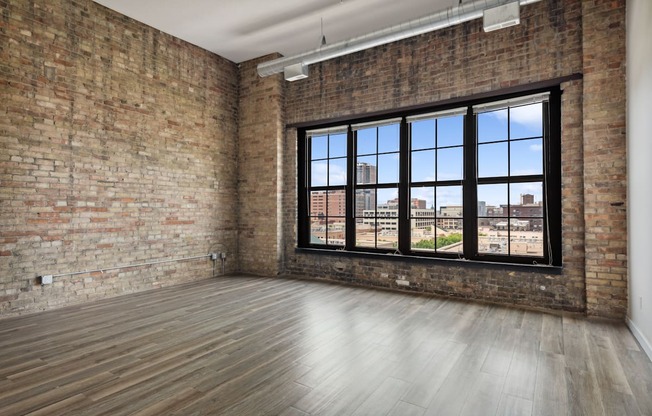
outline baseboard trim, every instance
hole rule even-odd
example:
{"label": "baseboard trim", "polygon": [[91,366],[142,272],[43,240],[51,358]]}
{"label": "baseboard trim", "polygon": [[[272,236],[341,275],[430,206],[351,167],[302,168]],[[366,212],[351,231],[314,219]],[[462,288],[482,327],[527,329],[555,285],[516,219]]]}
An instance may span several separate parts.
{"label": "baseboard trim", "polygon": [[639,343],[650,360],[652,361],[652,345],[629,317],[626,318],[626,323],[632,333]]}

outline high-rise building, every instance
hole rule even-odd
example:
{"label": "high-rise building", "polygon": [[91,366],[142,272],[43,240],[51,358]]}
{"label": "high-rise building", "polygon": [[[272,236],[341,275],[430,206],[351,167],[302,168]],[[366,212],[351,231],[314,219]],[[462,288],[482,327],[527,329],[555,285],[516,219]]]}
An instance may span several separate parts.
{"label": "high-rise building", "polygon": [[[355,212],[356,218],[361,218],[365,210],[370,210],[375,209],[375,191],[368,189],[356,189],[355,204]],[[376,166],[366,163],[356,163],[356,184],[376,184]]]}
{"label": "high-rise building", "polygon": [[376,166],[366,163],[357,162],[356,167],[356,184],[376,184]]}

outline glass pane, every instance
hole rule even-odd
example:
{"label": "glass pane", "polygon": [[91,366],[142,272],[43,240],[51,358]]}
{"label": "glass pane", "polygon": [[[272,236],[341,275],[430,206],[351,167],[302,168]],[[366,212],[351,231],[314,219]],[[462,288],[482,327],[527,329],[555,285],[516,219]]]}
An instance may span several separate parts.
{"label": "glass pane", "polygon": [[437,147],[454,146],[463,144],[463,130],[464,116],[460,115],[458,116],[441,118],[437,120]]}
{"label": "glass pane", "polygon": [[508,176],[508,142],[501,142],[503,143],[485,144],[478,145],[478,177]]}
{"label": "glass pane", "polygon": [[[433,208],[435,199],[434,198],[434,187],[411,187],[411,204],[412,210],[417,209],[424,209],[429,210],[433,213],[429,214],[423,214],[425,216],[434,216],[434,212]],[[411,216],[417,216],[422,214],[412,211]]]}
{"label": "glass pane", "polygon": [[463,179],[463,147],[455,147],[451,148],[441,149],[437,150],[437,181]]}
{"label": "glass pane", "polygon": [[384,218],[398,218],[398,203],[386,203],[384,204],[379,204],[377,210],[377,216]]}
{"label": "glass pane", "polygon": [[421,251],[427,251],[434,252],[435,242],[435,232],[436,228],[434,224],[436,220],[433,218],[411,219],[411,249]]}
{"label": "glass pane", "polygon": [[356,238],[355,245],[359,247],[375,247],[375,237],[376,231],[374,218],[366,218],[360,223],[356,223]]}
{"label": "glass pane", "polygon": [[429,120],[424,120],[411,123],[411,145],[412,150],[431,148],[435,148],[435,122],[434,118]]}
{"label": "glass pane", "polygon": [[507,219],[499,218],[485,218],[479,219],[478,232],[478,248],[480,253],[503,254],[508,254],[508,234]]}
{"label": "glass pane", "polygon": [[378,153],[393,152],[399,152],[399,124],[391,124],[393,125],[383,126],[378,128]]}
{"label": "glass pane", "polygon": [[426,150],[424,151],[420,151],[412,152],[411,171],[411,179],[413,182],[430,181],[435,181],[435,150]]}
{"label": "glass pane", "polygon": [[311,160],[320,159],[324,159],[328,157],[327,152],[327,144],[328,146],[327,136],[316,136],[311,138]]}
{"label": "glass pane", "polygon": [[365,156],[363,157],[358,157],[356,165],[356,184],[375,184],[377,175],[376,162],[376,156]]}
{"label": "glass pane", "polygon": [[365,155],[372,154],[376,153],[376,128],[370,128],[356,131],[357,143],[357,155]]}
{"label": "glass pane", "polygon": [[510,219],[510,254],[515,255],[539,257],[543,257],[543,237],[542,220]]}
{"label": "glass pane", "polygon": [[316,218],[311,218],[310,237],[310,244],[326,244],[326,226],[325,222],[320,220]]}
{"label": "glass pane", "polygon": [[375,190],[367,189],[361,190],[356,190],[356,197],[355,217],[360,218],[364,217],[367,218],[371,217],[375,217],[375,209],[376,205],[375,198]]}
{"label": "glass pane", "polygon": [[340,157],[345,157],[347,154],[347,135],[343,133],[341,134],[330,135],[329,142],[329,158]]}
{"label": "glass pane", "polygon": [[327,210],[327,206],[326,191],[311,191],[310,194],[310,217],[319,217],[319,219],[324,219],[326,215]]}
{"label": "glass pane", "polygon": [[323,161],[311,162],[311,186],[327,186],[327,176],[328,166],[327,161]]}
{"label": "glass pane", "polygon": [[508,212],[506,212],[508,200],[507,184],[496,184],[492,185],[478,185],[478,201],[479,209],[484,206],[487,216],[494,216],[499,217],[506,216]]}
{"label": "glass pane", "polygon": [[446,186],[444,187],[437,187],[436,194],[436,207],[438,212],[437,217],[454,217],[461,218],[463,215],[463,205],[462,186]]}
{"label": "glass pane", "polygon": [[455,232],[445,233],[440,233],[438,230],[436,241],[436,248],[437,252],[450,253],[463,253],[463,234],[460,227],[460,230]]}
{"label": "glass pane", "polygon": [[542,203],[543,186],[542,182],[534,182],[530,183],[518,183],[510,185],[510,217],[543,217],[543,201]]}
{"label": "glass pane", "polygon": [[479,143],[486,142],[504,140],[508,140],[507,117],[507,108],[494,111],[477,114],[477,121],[478,141]]}
{"label": "glass pane", "polygon": [[542,122],[542,102],[533,104],[515,107],[510,107],[510,138],[513,139],[531,137],[540,137],[543,135]]}
{"label": "glass pane", "polygon": [[345,218],[329,218],[327,240],[327,244],[332,245],[345,246]]}
{"label": "glass pane", "polygon": [[399,156],[397,152],[392,154],[384,154],[378,156],[378,183],[397,183],[399,178]]}
{"label": "glass pane", "polygon": [[377,222],[377,248],[390,249],[396,250],[398,247],[398,218],[379,218]]}
{"label": "glass pane", "polygon": [[378,207],[378,216],[381,216],[381,210],[387,211],[382,216],[395,216],[392,212],[396,212],[397,216],[398,208],[398,188],[390,188],[388,189],[378,189],[377,192],[378,197],[377,201]]}
{"label": "glass pane", "polygon": [[334,190],[328,192],[327,211],[328,221],[331,222],[331,217],[345,217],[346,213],[346,195],[345,190]]}
{"label": "glass pane", "polygon": [[543,173],[543,154],[542,139],[535,139],[531,140],[527,140],[510,142],[510,176],[533,175],[539,175]]}
{"label": "glass pane", "polygon": [[336,159],[329,159],[329,180],[328,185],[333,186],[346,185],[347,179],[346,158],[340,158]]}

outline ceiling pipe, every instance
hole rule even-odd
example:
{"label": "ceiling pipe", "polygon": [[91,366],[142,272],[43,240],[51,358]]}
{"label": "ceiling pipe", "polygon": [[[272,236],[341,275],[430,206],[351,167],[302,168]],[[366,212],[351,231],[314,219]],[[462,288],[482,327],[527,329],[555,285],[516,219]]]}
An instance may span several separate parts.
{"label": "ceiling pipe", "polygon": [[[260,63],[257,67],[258,76],[264,77],[283,72],[285,67],[298,64],[305,66],[386,44],[452,26],[482,17],[485,9],[501,6],[515,0],[476,0],[463,3],[458,6],[446,9],[428,16],[393,26],[380,30],[295,55]],[[520,6],[538,2],[542,0],[519,0]]]}

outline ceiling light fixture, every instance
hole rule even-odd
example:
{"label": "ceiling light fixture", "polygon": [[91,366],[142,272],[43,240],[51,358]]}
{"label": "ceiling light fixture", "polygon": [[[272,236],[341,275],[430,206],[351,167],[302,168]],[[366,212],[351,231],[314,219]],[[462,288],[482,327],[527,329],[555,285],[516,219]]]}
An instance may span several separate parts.
{"label": "ceiling light fixture", "polygon": [[284,77],[286,81],[294,81],[306,78],[308,77],[308,66],[301,63],[291,65],[284,67]]}
{"label": "ceiling light fixture", "polygon": [[484,10],[483,15],[483,28],[485,32],[488,32],[520,24],[520,6],[518,1],[514,1],[506,4]]}

